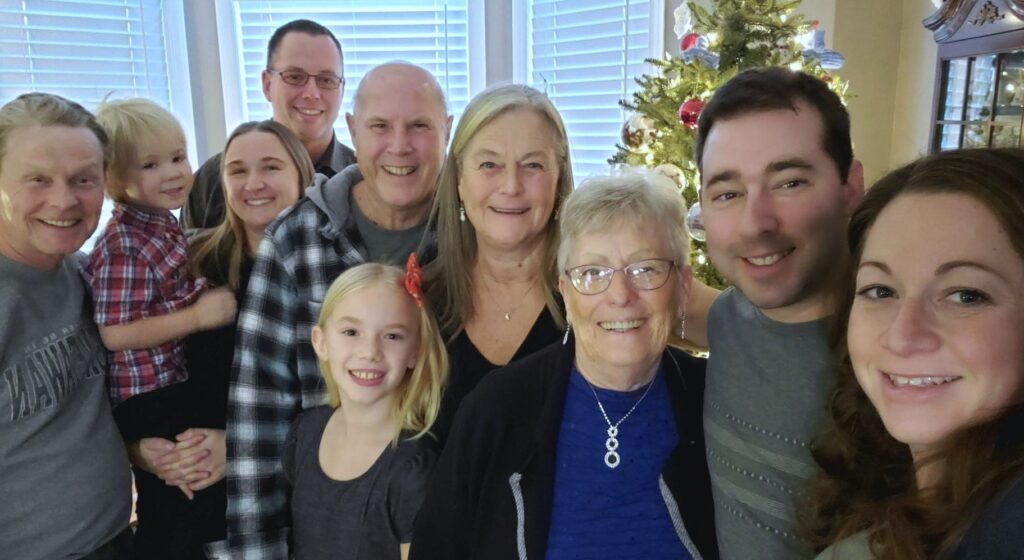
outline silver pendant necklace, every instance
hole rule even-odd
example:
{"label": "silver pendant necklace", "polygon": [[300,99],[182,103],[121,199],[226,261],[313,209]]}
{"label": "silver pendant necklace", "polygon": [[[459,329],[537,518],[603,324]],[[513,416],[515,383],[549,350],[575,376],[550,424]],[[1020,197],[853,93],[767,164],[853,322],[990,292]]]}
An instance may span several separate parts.
{"label": "silver pendant necklace", "polygon": [[619,443],[617,438],[618,434],[618,426],[622,424],[645,398],[653,386],[655,378],[648,384],[647,388],[641,396],[619,421],[613,424],[610,420],[592,384],[581,374],[594,396],[600,411],[608,426],[607,433],[608,437],[605,442],[606,450],[604,461],[607,467],[611,469],[617,468],[620,463],[620,456],[618,452]]}

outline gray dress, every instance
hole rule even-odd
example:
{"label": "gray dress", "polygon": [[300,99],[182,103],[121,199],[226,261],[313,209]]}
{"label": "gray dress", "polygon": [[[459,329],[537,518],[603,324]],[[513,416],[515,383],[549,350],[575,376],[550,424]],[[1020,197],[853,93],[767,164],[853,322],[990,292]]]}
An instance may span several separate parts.
{"label": "gray dress", "polygon": [[319,462],[320,440],[334,410],[326,405],[307,410],[297,418],[287,439],[282,460],[285,476],[291,486],[292,541],[295,560],[383,560],[400,558],[399,544],[411,542],[413,523],[423,501],[427,478],[437,456],[437,450],[432,440],[427,436],[414,440],[403,439],[397,446],[388,446],[364,475],[348,481],[339,481],[326,476]]}

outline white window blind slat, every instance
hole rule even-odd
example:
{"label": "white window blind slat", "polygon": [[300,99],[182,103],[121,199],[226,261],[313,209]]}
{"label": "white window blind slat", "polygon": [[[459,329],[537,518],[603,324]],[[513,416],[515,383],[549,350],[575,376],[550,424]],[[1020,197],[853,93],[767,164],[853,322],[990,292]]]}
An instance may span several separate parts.
{"label": "white window blind slat", "polygon": [[170,109],[170,94],[168,83],[167,51],[164,44],[163,0],[70,1],[60,0],[4,0],[0,5],[0,104],[28,91],[45,91],[60,94],[93,108],[108,94],[118,97],[148,97]]}
{"label": "white window blind slat", "polygon": [[311,19],[330,29],[342,44],[346,79],[345,94],[335,129],[339,141],[352,146],[343,115],[352,110],[351,102],[362,76],[371,68],[385,62],[399,59],[418,64],[434,74],[445,91],[452,114],[459,117],[469,99],[469,25],[468,0],[350,0],[345,2],[308,0],[233,0],[233,4],[237,50],[242,74],[242,119],[247,120],[267,119],[272,116],[270,104],[264,99],[260,75],[266,64],[266,45],[273,31],[283,24],[296,19]]}
{"label": "white window blind slat", "polygon": [[575,176],[579,179],[608,171],[607,159],[614,153],[615,142],[619,141],[625,115],[618,103],[636,89],[634,78],[640,71],[649,51],[650,0],[595,0],[584,2],[569,0],[528,0],[528,31],[527,43],[530,84],[546,93],[562,115],[569,136]]}
{"label": "white window blind slat", "polygon": [[[179,118],[188,138],[192,138],[193,123],[180,11],[180,0],[0,0],[0,105],[23,93],[40,91],[58,94],[80,103],[92,111],[105,98],[146,97],[167,108]],[[106,200],[100,220],[101,226],[108,220],[113,204]],[[82,248],[88,252],[101,231],[101,227]],[[173,83],[170,77],[173,67],[176,73]],[[195,157],[191,139],[189,149]]]}

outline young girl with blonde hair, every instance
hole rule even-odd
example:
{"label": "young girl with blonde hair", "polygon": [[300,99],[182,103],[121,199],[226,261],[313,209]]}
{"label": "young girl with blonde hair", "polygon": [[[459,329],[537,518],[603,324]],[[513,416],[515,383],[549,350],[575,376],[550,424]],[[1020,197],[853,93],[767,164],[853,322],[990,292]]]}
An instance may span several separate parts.
{"label": "young girl with blonde hair", "polygon": [[292,487],[291,503],[294,553],[297,559],[407,558],[413,522],[421,505],[429,473],[439,452],[429,430],[436,417],[448,371],[447,355],[435,320],[423,303],[419,269],[412,254],[405,273],[393,266],[371,263],[351,268],[336,279],[327,292],[312,337],[328,396],[328,405],[305,411],[295,422],[288,437],[282,459],[285,475]]}

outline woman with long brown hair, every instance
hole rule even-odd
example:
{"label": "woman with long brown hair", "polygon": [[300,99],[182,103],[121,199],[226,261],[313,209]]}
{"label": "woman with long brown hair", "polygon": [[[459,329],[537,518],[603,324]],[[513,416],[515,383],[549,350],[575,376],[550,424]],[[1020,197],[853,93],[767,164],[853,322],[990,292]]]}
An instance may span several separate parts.
{"label": "woman with long brown hair", "polygon": [[1024,392],[1024,151],[1006,149],[945,152],[921,159],[887,175],[871,188],[850,221],[849,240],[855,264],[839,319],[845,330],[837,337],[841,372],[830,405],[831,423],[813,451],[822,471],[802,512],[809,536],[823,549],[822,559],[1022,558],[1024,552]]}
{"label": "woman with long brown hair", "polygon": [[[129,448],[133,462],[171,485],[155,484],[163,493],[166,506],[148,513],[162,524],[175,527],[178,537],[159,550],[146,552],[146,558],[205,558],[202,545],[225,538],[226,485],[223,480],[226,460],[225,432],[228,385],[233,360],[236,323],[227,326],[189,336],[185,342],[186,363],[190,373],[189,380],[179,384],[172,398],[180,400],[190,412],[189,429],[178,435],[174,442],[160,438],[145,438]],[[224,221],[215,227],[197,232],[190,239],[190,267],[194,275],[206,277],[214,286],[230,286],[240,303],[244,296],[255,255],[265,228],[276,216],[296,202],[313,179],[314,171],[308,153],[296,137],[283,125],[269,121],[243,123],[228,138],[221,162],[226,214]],[[177,485],[182,485],[193,494],[187,499],[178,492]]]}

